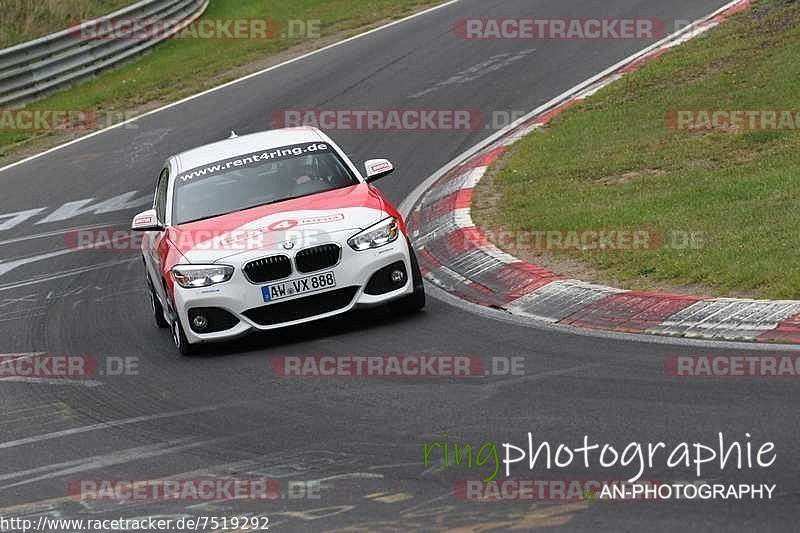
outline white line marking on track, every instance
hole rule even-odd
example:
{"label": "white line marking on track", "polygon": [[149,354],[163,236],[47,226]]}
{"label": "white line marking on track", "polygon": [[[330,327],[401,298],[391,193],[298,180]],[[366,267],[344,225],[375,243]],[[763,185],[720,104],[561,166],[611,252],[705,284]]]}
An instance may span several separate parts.
{"label": "white line marking on track", "polygon": [[113,466],[169,454],[190,449],[214,444],[237,437],[237,434],[213,439],[199,440],[193,437],[173,440],[155,444],[131,448],[102,455],[97,455],[85,458],[0,475],[0,480],[9,480],[43,472],[47,473],[4,486],[0,486],[0,490],[4,490],[41,481],[65,476],[91,470]]}
{"label": "white line marking on track", "polygon": [[[98,380],[59,378],[47,378],[24,376],[10,376],[0,378],[0,382],[14,382],[59,385],[75,385],[89,387],[95,387],[104,384]],[[37,353],[14,354],[0,354],[0,357],[14,357],[15,361],[29,359],[36,356],[45,354],[45,352],[35,352]]]}
{"label": "white line marking on track", "polygon": [[452,85],[462,85],[476,80],[503,69],[533,53],[536,49],[525,49],[514,54],[510,53],[502,53],[491,57],[487,60],[472,66],[453,75],[446,79],[442,80],[423,90],[409,96],[410,99],[416,99],[443,88]]}
{"label": "white line marking on track", "polygon": [[23,236],[4,240],[0,240],[0,245],[10,244],[20,242],[25,242],[36,239],[44,238],[66,234],[73,231],[82,230],[86,230],[111,227],[115,224],[113,223],[104,223],[102,224],[98,224],[82,226],[77,226],[51,231]]}
{"label": "white line marking on track", "polygon": [[140,258],[135,258],[108,262],[90,266],[63,271],[58,273],[34,278],[18,282],[15,282],[4,285],[0,285],[0,292],[35,284],[43,283],[87,272],[125,264],[139,262]]}
{"label": "white line marking on track", "polygon": [[233,404],[222,404],[155,414],[129,418],[94,424],[15,440],[0,443],[0,449],[6,449],[49,440],[81,434],[94,431],[119,427],[162,419],[176,417],[184,415],[204,413],[231,407],[242,405],[240,402]]}
{"label": "white line marking on track", "polygon": [[91,388],[103,385],[103,382],[89,379],[81,380],[66,378],[44,378],[34,377],[12,376],[13,377],[0,378],[0,382],[7,382],[28,383],[37,384],[60,385],[67,385],[82,386]]}
{"label": "white line marking on track", "polygon": [[121,240],[131,239],[127,233],[111,239],[99,240],[90,244],[70,248],[28,257],[7,262],[0,260],[0,276],[1,276],[21,266],[34,263],[80,251],[86,251],[105,246],[112,245],[118,245]]}

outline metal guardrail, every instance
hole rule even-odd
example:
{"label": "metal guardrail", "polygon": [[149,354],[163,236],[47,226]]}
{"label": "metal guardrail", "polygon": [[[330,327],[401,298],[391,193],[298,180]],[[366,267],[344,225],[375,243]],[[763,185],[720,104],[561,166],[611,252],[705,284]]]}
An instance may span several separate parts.
{"label": "metal guardrail", "polygon": [[[0,106],[15,106],[45,93],[65,86],[124,60],[153,46],[170,37],[198,18],[207,8],[209,0],[143,0],[103,17],[84,22],[77,26],[31,41],[0,50]],[[109,37],[110,24],[102,22],[114,19],[134,19],[142,22],[142,26],[135,31],[144,32],[154,28],[160,19],[181,20],[180,24],[164,32],[154,31],[155,36],[145,39],[125,38],[125,34],[115,29],[113,38]]]}

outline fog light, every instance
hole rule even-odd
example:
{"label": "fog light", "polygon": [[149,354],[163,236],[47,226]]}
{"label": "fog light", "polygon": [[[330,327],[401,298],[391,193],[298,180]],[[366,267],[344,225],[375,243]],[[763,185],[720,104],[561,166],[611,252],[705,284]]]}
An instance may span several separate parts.
{"label": "fog light", "polygon": [[197,315],[192,322],[194,329],[198,331],[202,331],[207,329],[209,324],[208,320],[205,316],[201,315]]}
{"label": "fog light", "polygon": [[391,272],[390,277],[391,281],[395,284],[399,284],[404,283],[405,279],[405,273],[399,270],[395,270]]}

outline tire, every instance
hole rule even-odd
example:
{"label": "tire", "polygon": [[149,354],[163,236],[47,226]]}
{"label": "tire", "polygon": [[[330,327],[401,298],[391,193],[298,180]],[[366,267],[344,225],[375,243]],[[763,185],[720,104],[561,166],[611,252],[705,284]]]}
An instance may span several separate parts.
{"label": "tire", "polygon": [[171,328],[173,341],[179,353],[184,356],[188,356],[196,353],[196,347],[188,342],[183,329],[179,320],[176,318],[173,322]]}
{"label": "tire", "polygon": [[157,328],[167,328],[171,326],[164,317],[164,309],[159,300],[151,282],[148,276],[147,282],[150,298],[151,308]]}
{"label": "tire", "polygon": [[414,250],[409,243],[409,247],[412,273],[412,280],[414,289],[413,293],[389,304],[391,310],[399,314],[409,314],[420,310],[424,308],[426,304],[426,298],[422,276]]}

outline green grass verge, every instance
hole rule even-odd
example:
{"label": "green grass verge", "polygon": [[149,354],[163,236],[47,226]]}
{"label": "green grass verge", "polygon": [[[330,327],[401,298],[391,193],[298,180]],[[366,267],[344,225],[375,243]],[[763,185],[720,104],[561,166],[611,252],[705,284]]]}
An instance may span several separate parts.
{"label": "green grass verge", "polygon": [[19,43],[62,30],[77,20],[96,17],[110,13],[135,2],[135,0],[3,0],[0,4],[0,48],[8,47]]}
{"label": "green grass verge", "polygon": [[[117,68],[102,73],[94,78],[26,106],[31,109],[58,110],[89,110],[127,112],[146,109],[196,93],[262,68],[283,52],[310,50],[337,39],[348,37],[380,22],[401,18],[442,0],[284,0],[212,0],[202,18],[272,19],[283,23],[289,20],[320,21],[318,38],[231,40],[174,39],[161,44],[142,56]],[[61,132],[8,131],[0,131],[0,158],[40,149],[64,139],[66,135]]]}
{"label": "green grass verge", "polygon": [[641,228],[703,232],[704,244],[700,249],[658,250],[643,252],[550,252],[527,255],[527,259],[567,269],[567,274],[577,274],[635,289],[659,289],[772,298],[800,298],[800,234],[800,131],[761,132],[677,131],[664,126],[667,111],[679,109],[771,110],[800,108],[800,3],[786,0],[762,0],[705,36],[688,42],[562,114],[548,127],[518,142],[478,186],[473,215],[482,227],[547,230]]}

